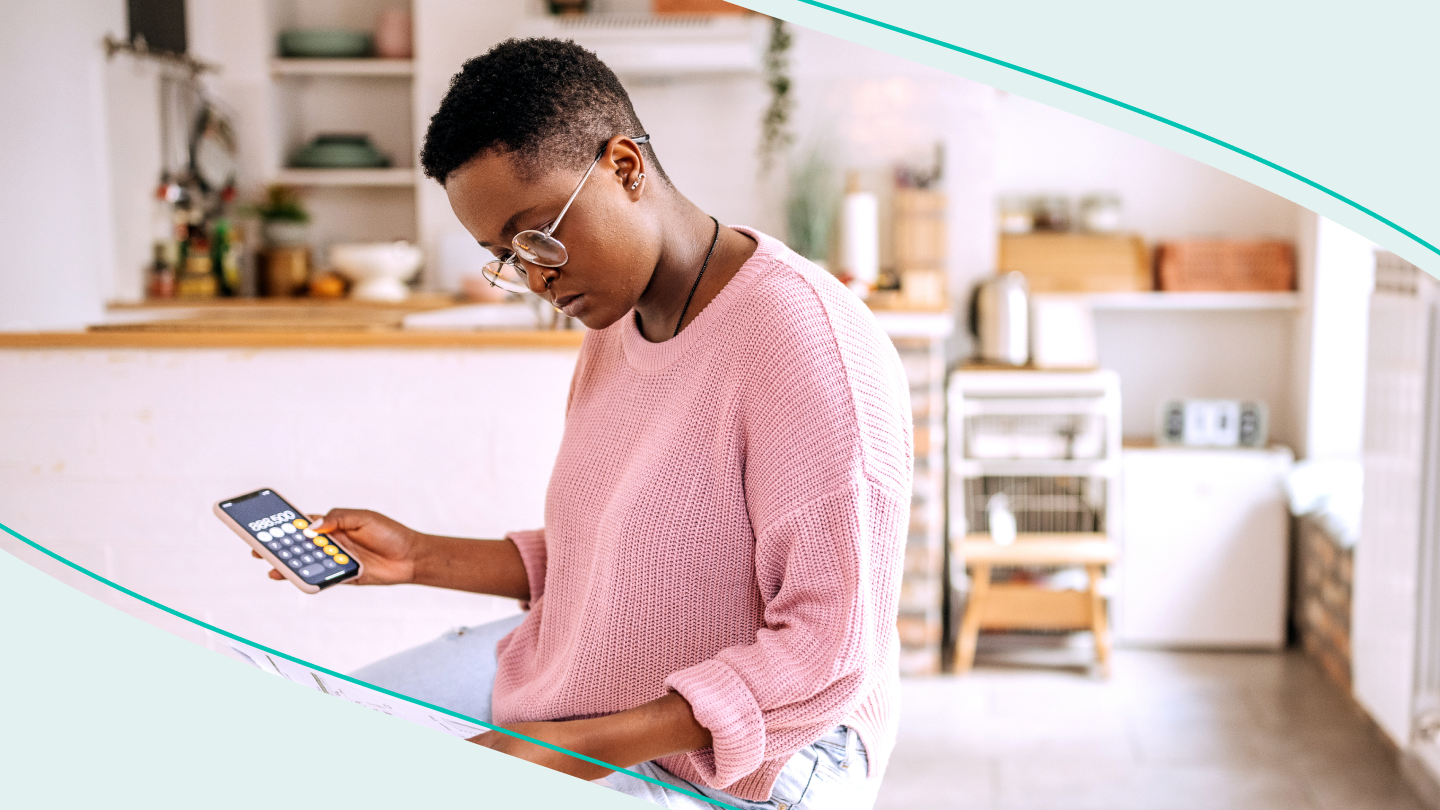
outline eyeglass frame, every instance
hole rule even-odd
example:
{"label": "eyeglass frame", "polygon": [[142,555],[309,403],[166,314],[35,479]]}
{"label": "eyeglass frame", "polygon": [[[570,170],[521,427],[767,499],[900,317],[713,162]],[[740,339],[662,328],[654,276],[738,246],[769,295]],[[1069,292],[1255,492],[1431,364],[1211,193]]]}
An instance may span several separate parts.
{"label": "eyeglass frame", "polygon": [[[610,145],[608,141],[600,147],[596,156],[555,219],[542,229],[529,229],[518,232],[511,238],[511,251],[508,257],[496,257],[482,265],[482,275],[492,287],[514,292],[520,291],[510,289],[510,282],[501,279],[500,274],[506,266],[513,268],[521,279],[524,292],[535,293],[528,285],[528,274],[520,263],[520,247],[517,241],[525,234],[538,234],[559,244],[567,256],[560,264],[549,265],[538,261],[524,260],[543,268],[559,268],[569,262],[568,249],[553,234]],[[637,145],[647,144],[652,137],[648,134],[642,134],[631,139]],[[543,280],[547,289],[553,281],[553,277]]]}

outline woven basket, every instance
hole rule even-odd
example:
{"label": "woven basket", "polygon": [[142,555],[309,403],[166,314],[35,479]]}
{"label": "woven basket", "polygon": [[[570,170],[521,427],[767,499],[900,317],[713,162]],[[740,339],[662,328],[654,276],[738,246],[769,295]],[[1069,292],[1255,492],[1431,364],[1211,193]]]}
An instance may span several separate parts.
{"label": "woven basket", "polygon": [[1289,291],[1295,288],[1295,267],[1293,246],[1288,242],[1268,240],[1181,240],[1162,244],[1157,249],[1156,272],[1157,288],[1164,291]]}

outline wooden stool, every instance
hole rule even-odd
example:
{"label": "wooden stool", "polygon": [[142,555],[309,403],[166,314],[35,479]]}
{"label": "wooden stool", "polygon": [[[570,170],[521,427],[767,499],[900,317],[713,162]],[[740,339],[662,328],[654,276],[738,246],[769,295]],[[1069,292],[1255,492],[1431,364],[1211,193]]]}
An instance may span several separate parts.
{"label": "wooden stool", "polygon": [[[979,632],[983,629],[1088,630],[1094,634],[1097,662],[1103,674],[1108,674],[1110,641],[1105,599],[1098,590],[1104,567],[1118,559],[1118,547],[1103,534],[1021,533],[1013,544],[1005,546],[994,543],[988,535],[968,535],[961,545],[965,565],[971,572],[972,583],[956,649],[955,672],[968,672],[973,666]],[[992,569],[1017,566],[1084,566],[1089,579],[1086,591],[1049,590],[1029,584],[991,583]]]}

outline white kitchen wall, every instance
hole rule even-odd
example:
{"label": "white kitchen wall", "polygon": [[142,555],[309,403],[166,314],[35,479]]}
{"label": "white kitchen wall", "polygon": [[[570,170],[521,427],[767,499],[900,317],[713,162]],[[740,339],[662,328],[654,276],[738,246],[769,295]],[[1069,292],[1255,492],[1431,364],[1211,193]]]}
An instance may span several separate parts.
{"label": "white kitchen wall", "polygon": [[[145,282],[145,270],[152,260],[154,195],[161,173],[159,78],[161,67],[154,62],[118,54],[104,65],[105,84],[106,138],[110,168],[107,203],[113,218],[113,270],[102,279],[103,301],[136,301],[142,299]],[[123,25],[109,32],[120,38],[126,34]]]}
{"label": "white kitchen wall", "polygon": [[1266,190],[1173,151],[1096,122],[1011,94],[998,91],[995,118],[995,188],[1000,194],[1057,192],[1077,199],[1090,191],[1116,191],[1124,207],[1124,227],[1150,241],[1195,236],[1295,238],[1299,206]]}
{"label": "white kitchen wall", "polygon": [[[344,672],[454,628],[514,614],[515,601],[412,586],[389,588],[338,587],[313,596],[265,577],[267,566],[211,514],[211,503],[258,488],[273,487],[307,512],[343,506],[378,510],[425,532],[484,538],[543,524],[543,498],[559,440],[574,350],[274,350],[0,350],[0,380],[24,382],[0,386],[0,521],[38,544],[167,606],[269,646]],[[203,631],[93,582],[0,532],[0,547],[93,596],[191,640],[217,646]]]}
{"label": "white kitchen wall", "polygon": [[0,178],[5,192],[0,198],[0,330],[72,328],[97,319],[106,288],[113,276],[112,217],[109,199],[109,156],[106,144],[105,59],[101,43],[106,32],[123,33],[124,5],[118,0],[78,4],[7,3],[5,24],[0,27],[0,118],[5,148],[0,151]]}
{"label": "white kitchen wall", "polygon": [[1126,439],[1153,439],[1156,433],[1163,401],[1179,398],[1261,399],[1270,409],[1270,441],[1290,446],[1304,434],[1294,415],[1291,369],[1296,360],[1292,311],[1220,311],[1113,310],[1096,312],[1097,345],[1101,364],[1120,373],[1122,392],[1122,428]]}

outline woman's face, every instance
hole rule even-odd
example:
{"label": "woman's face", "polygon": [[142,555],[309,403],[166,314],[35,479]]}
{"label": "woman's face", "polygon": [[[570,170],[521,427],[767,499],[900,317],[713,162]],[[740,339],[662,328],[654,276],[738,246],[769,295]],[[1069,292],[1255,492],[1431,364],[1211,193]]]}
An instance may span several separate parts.
{"label": "woman's face", "polygon": [[[530,289],[593,330],[611,325],[633,308],[648,285],[659,256],[657,229],[640,202],[647,190],[648,178],[636,189],[629,188],[643,170],[637,149],[631,150],[624,139],[601,158],[552,236],[564,244],[569,260],[561,267],[549,269],[522,262]],[[453,210],[470,234],[484,247],[499,255],[511,251],[511,238],[521,230],[541,230],[555,220],[584,174],[583,170],[542,170],[528,178],[512,155],[492,150],[473,159],[449,175],[444,186]]]}

